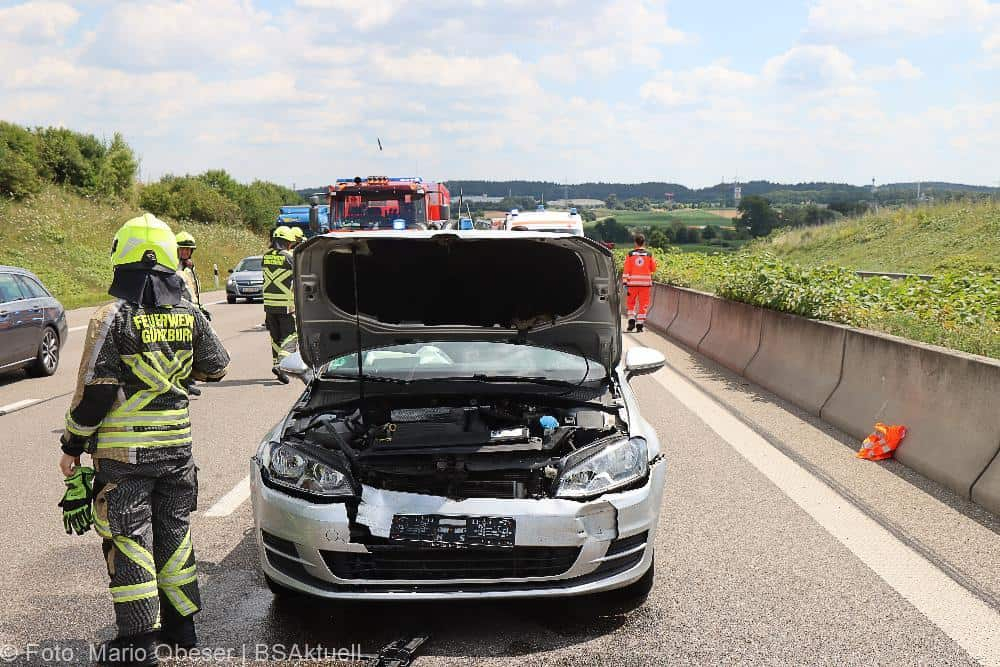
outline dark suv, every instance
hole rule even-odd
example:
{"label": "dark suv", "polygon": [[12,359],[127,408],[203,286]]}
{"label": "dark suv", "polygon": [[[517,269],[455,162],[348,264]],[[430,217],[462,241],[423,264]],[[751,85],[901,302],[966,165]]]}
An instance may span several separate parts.
{"label": "dark suv", "polygon": [[68,330],[64,309],[60,302],[54,298],[35,275],[23,269],[0,265],[0,374],[25,367],[30,374],[38,376],[51,376],[58,367],[61,346],[67,340]]}

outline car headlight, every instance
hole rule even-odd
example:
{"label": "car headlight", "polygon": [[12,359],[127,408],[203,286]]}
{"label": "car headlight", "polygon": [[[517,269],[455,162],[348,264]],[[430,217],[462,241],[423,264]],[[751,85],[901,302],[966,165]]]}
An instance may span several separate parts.
{"label": "car headlight", "polygon": [[556,485],[555,496],[565,498],[579,498],[595,496],[630,484],[645,477],[648,472],[647,444],[645,438],[636,437],[607,444],[599,444],[576,451],[564,458],[561,467],[561,472]]}
{"label": "car headlight", "polygon": [[231,277],[227,279],[227,285],[231,285],[229,286],[235,285],[235,279]]}
{"label": "car headlight", "polygon": [[328,498],[355,495],[348,474],[323,461],[303,450],[284,443],[270,442],[265,447],[260,458],[260,463],[270,484],[313,496]]}

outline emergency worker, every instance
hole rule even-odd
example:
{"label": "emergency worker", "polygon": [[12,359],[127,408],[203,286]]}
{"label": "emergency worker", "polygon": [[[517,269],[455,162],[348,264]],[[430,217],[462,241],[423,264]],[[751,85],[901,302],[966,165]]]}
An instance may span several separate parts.
{"label": "emergency worker", "polygon": [[[200,309],[207,319],[211,320],[211,315],[202,304],[200,298],[200,284],[193,260],[193,254],[197,247],[194,236],[183,230],[176,235],[178,262],[178,274],[183,278],[186,288],[185,298]],[[201,390],[195,386],[194,378],[189,378],[186,384],[189,394],[196,396],[201,396]]]}
{"label": "emergency worker", "polygon": [[627,300],[628,332],[643,332],[649,308],[652,283],[652,278],[656,268],[655,258],[645,247],[645,236],[638,232],[634,237],[635,248],[628,253],[625,260],[622,278],[627,294]]}
{"label": "emergency worker", "polygon": [[271,338],[272,363],[272,372],[282,384],[290,382],[288,376],[279,367],[280,361],[297,349],[297,336],[294,316],[293,263],[291,249],[295,244],[295,236],[291,229],[285,226],[279,226],[272,235],[272,246],[263,256],[263,298],[265,314],[265,324]]}
{"label": "emergency worker", "polygon": [[96,310],[89,323],[74,397],[65,419],[60,466],[75,501],[68,504],[79,511],[80,485],[71,481],[88,470],[80,466],[80,454],[88,452],[97,474],[93,481],[93,525],[102,539],[117,627],[117,637],[97,647],[96,658],[104,664],[157,665],[156,639],[175,647],[191,648],[197,644],[193,615],[201,608],[189,519],[197,501],[197,469],[192,458],[192,437],[185,380],[191,375],[206,381],[217,381],[226,374],[230,357],[201,311],[183,297],[184,281],[176,272],[178,259],[175,236],[165,223],[148,213],[123,223],[112,243],[113,279],[108,293],[117,300]]}
{"label": "emergency worker", "polygon": [[296,225],[296,226],[290,228],[295,239],[292,248],[296,247],[303,242],[305,237],[304,232],[301,227]]}

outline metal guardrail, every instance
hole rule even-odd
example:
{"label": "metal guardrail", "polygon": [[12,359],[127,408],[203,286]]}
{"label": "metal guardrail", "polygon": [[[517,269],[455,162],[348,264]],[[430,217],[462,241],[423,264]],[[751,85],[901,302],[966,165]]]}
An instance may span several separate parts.
{"label": "metal guardrail", "polygon": [[914,274],[902,273],[882,272],[860,271],[856,271],[855,274],[860,277],[864,278],[877,277],[886,277],[892,279],[904,279],[910,277],[915,277],[924,280],[932,280],[935,276],[927,274]]}

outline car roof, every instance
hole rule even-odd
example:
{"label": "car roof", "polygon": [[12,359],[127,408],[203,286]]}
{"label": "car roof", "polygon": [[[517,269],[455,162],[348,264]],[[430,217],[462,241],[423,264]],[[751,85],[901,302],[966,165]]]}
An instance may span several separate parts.
{"label": "car roof", "polygon": [[4,265],[0,265],[0,272],[5,272],[16,273],[34,278],[36,280],[41,283],[41,279],[35,274],[29,270],[18,267]]}

